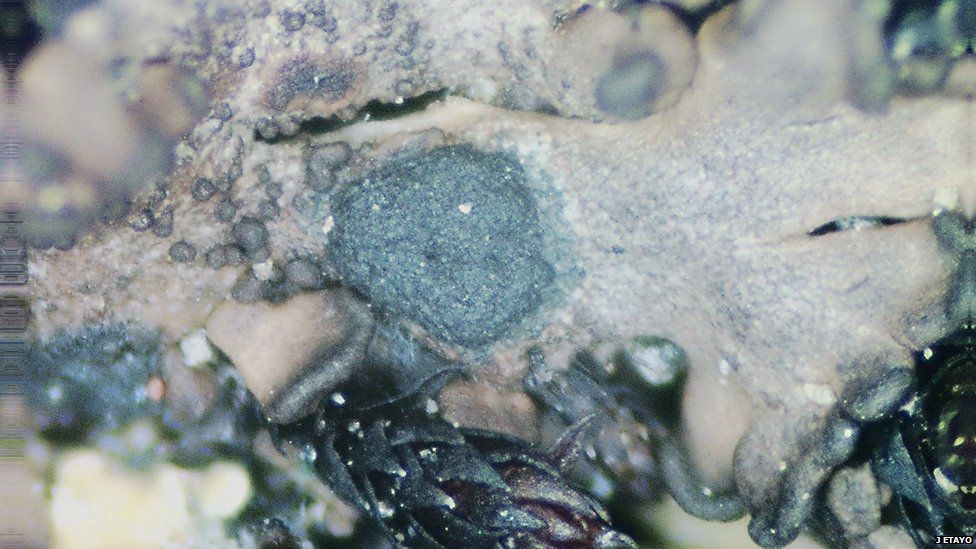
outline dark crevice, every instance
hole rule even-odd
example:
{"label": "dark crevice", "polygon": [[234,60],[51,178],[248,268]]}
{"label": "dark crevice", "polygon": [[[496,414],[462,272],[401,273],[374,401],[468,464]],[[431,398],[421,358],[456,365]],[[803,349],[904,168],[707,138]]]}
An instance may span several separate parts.
{"label": "dark crevice", "polygon": [[[680,3],[672,0],[632,0],[628,2],[621,1],[617,3],[616,11],[623,11],[635,6],[641,6],[651,4],[662,5],[667,8],[678,17],[681,22],[689,29],[692,34],[696,33],[708,18],[727,6],[736,2],[738,0],[714,0],[696,9],[691,9],[681,6]],[[574,16],[583,12],[579,11]]]}
{"label": "dark crevice", "polygon": [[444,100],[449,94],[449,88],[442,88],[404,99],[401,103],[371,100],[358,110],[354,116],[345,120],[335,115],[328,117],[317,116],[301,122],[296,133],[289,135],[281,135],[271,138],[264,137],[255,129],[255,140],[264,143],[275,144],[301,138],[331,133],[354,124],[370,121],[384,121],[402,117],[422,111],[432,104]]}
{"label": "dark crevice", "polygon": [[808,232],[809,236],[815,237],[842,231],[889,226],[899,224],[907,221],[907,219],[894,217],[882,216],[852,216],[834,220],[818,227]]}
{"label": "dark crevice", "polygon": [[735,2],[735,0],[716,0],[696,10],[690,10],[670,2],[663,2],[682,22],[690,30],[692,34],[696,34],[706,20],[719,11],[729,5]]}

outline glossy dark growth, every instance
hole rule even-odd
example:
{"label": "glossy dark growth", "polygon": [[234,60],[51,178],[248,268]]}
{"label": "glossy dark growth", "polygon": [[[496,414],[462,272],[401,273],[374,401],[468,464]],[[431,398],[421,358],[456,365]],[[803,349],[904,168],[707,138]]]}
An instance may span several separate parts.
{"label": "glossy dark growth", "polygon": [[[571,431],[548,453],[540,452],[521,440],[494,432],[454,427],[428,408],[427,402],[457,370],[421,351],[409,372],[392,362],[364,367],[358,376],[336,390],[314,417],[293,425],[273,427],[275,441],[299,448],[300,454],[337,495],[367,515],[398,547],[425,548],[467,547],[488,548],[539,548],[548,547],[622,549],[635,547],[631,539],[611,528],[604,506],[570,484],[564,476],[581,448],[583,426]],[[371,393],[361,389],[367,385],[377,388]]]}
{"label": "glossy dark growth", "polygon": [[897,497],[896,508],[904,523],[911,525],[918,542],[927,542],[933,535],[976,534],[976,330],[966,327],[932,347],[933,355],[921,359],[918,371],[920,386],[916,401],[902,411],[884,444],[876,450],[873,466],[878,477],[891,486]]}
{"label": "glossy dark growth", "polygon": [[554,279],[554,269],[541,254],[542,236],[535,200],[526,187],[525,173],[516,159],[508,154],[479,151],[468,145],[439,147],[419,155],[395,160],[363,180],[338,192],[334,199],[335,237],[333,241],[333,259],[346,282],[362,291],[383,308],[418,323],[439,338],[465,346],[476,347],[495,341],[541,306],[543,291]]}

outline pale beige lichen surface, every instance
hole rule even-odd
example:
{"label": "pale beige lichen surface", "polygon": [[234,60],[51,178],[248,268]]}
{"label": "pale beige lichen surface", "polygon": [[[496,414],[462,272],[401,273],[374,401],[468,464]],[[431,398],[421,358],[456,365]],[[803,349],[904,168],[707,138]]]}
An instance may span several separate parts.
{"label": "pale beige lichen surface", "polygon": [[[451,140],[514,153],[525,167],[549,232],[566,242],[566,258],[583,276],[561,279],[563,298],[546,305],[531,322],[534,335],[498,342],[490,356],[457,353],[474,366],[477,379],[516,389],[525,367],[520,351],[539,344],[558,367],[577,348],[651,334],[672,339],[688,352],[692,371],[685,399],[686,436],[707,477],[717,484],[730,481],[733,447],[751,423],[736,482],[749,503],[767,499],[798,440],[816,433],[822,418],[853,375],[871,375],[866,370],[909,361],[910,352],[937,338],[945,328],[941,302],[952,265],[940,255],[928,218],[937,209],[974,207],[969,100],[947,96],[895,99],[884,114],[866,114],[849,105],[848,1],[808,3],[797,0],[765,4],[743,19],[733,7],[713,17],[698,34],[694,58],[686,47],[666,56],[677,74],[695,74],[687,88],[672,82],[677,103],[637,122],[615,123],[593,105],[593,79],[562,80],[606,68],[612,47],[588,60],[565,55],[588,37],[571,34],[584,20],[554,28],[551,13],[533,2],[415,2],[401,1],[399,17],[419,22],[418,53],[409,69],[394,51],[397,35],[384,37],[371,4],[328,3],[340,25],[334,41],[309,24],[290,35],[278,27],[274,13],[293,4],[278,2],[267,19],[245,18],[231,49],[202,55],[201,73],[213,80],[214,103],[228,102],[235,116],[211,134],[197,127],[195,151],[186,147],[171,193],[177,206],[174,236],[163,239],[122,229],[104,229],[68,252],[46,252],[31,259],[40,333],[60,326],[130,317],[164,329],[172,342],[200,328],[246,266],[215,271],[202,267],[201,252],[228,234],[209,217],[213,206],[184,199],[193,174],[217,178],[240,155],[245,169],[233,192],[245,214],[256,208],[257,168],[264,165],[283,187],[282,214],[268,226],[273,250],[328,251],[326,227],[311,226],[290,208],[302,190],[302,152],[307,140],[345,139],[376,145],[354,169],[364,174],[413,139]],[[445,88],[462,97],[395,121],[356,124],[324,136],[302,136],[273,145],[254,140],[254,124],[273,114],[282,125],[316,116],[349,115],[371,99],[385,100]],[[301,56],[325,67],[348,62],[355,83],[338,98],[297,97],[281,109],[269,104],[269,90],[283,66]],[[856,215],[909,218],[904,224],[810,237],[806,233],[830,221]],[[182,54],[179,43],[144,45],[124,23],[118,48],[134,58]],[[198,246],[197,261],[175,265],[165,256],[168,245],[182,237]],[[241,20],[200,19],[186,25],[190,36],[202,25],[223,37]],[[252,67],[235,66],[249,43],[257,59]],[[140,18],[139,9],[115,6],[123,23]],[[413,137],[435,127],[445,135]],[[353,53],[362,42],[370,45],[362,58]],[[688,40],[677,30],[669,44]]]}

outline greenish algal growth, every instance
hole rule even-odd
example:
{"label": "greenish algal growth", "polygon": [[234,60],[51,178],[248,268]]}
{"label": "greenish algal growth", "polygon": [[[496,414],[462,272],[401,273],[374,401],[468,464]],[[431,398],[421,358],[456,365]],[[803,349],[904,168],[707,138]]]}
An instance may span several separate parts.
{"label": "greenish algal growth", "polygon": [[361,181],[337,192],[333,200],[335,226],[332,256],[343,279],[369,296],[376,304],[393,313],[413,321],[443,340],[469,347],[479,347],[498,339],[541,306],[544,290],[554,282],[554,267],[542,256],[542,234],[536,202],[527,187],[522,165],[510,154],[480,151],[468,145],[441,146],[419,155],[394,160]]}

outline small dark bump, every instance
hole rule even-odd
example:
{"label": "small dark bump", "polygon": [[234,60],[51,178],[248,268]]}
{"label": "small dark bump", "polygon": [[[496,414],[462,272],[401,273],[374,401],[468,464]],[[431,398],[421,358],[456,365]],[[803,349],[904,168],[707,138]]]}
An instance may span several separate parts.
{"label": "small dark bump", "polygon": [[648,116],[651,112],[653,104],[663,90],[667,75],[667,70],[662,60],[651,51],[640,51],[619,56],[614,59],[612,68],[600,78],[594,91],[597,107],[607,113],[620,118],[634,120]]}
{"label": "small dark bump", "polygon": [[394,87],[395,93],[400,96],[404,96],[404,97],[413,95],[414,89],[414,84],[412,80],[406,79],[402,79],[397,81]]}
{"label": "small dark bump", "polygon": [[298,293],[298,289],[295,285],[283,282],[281,283],[266,285],[264,297],[270,304],[278,304],[283,303],[294,294]]}
{"label": "small dark bump", "polygon": [[280,213],[280,208],[276,201],[268,200],[260,203],[258,207],[257,214],[258,218],[265,221],[270,221],[276,219]]}
{"label": "small dark bump", "polygon": [[156,216],[152,228],[152,232],[157,236],[163,238],[170,236],[172,233],[174,224],[173,223],[174,215],[172,209],[167,209]]}
{"label": "small dark bump", "polygon": [[250,252],[258,249],[262,247],[266,244],[268,235],[267,229],[262,221],[252,216],[245,216],[233,226],[232,233],[235,240],[244,250]]}
{"label": "small dark bump", "polygon": [[294,207],[296,212],[305,217],[314,218],[318,215],[318,205],[321,201],[315,197],[319,194],[311,188],[303,188],[298,191],[291,200],[291,206]]}
{"label": "small dark bump", "polygon": [[152,210],[148,208],[144,208],[135,212],[128,217],[128,223],[131,228],[137,232],[143,232],[152,228],[155,220]]}
{"label": "small dark bump", "polygon": [[413,52],[414,46],[412,42],[405,38],[397,43],[395,47],[395,51],[399,54],[403,56],[408,56]]}
{"label": "small dark bump", "polygon": [[167,197],[168,193],[165,187],[158,186],[149,196],[147,200],[147,205],[150,209],[154,209],[160,206]]}
{"label": "small dark bump", "polygon": [[258,179],[261,184],[268,184],[271,180],[271,176],[270,172],[266,166],[258,166],[257,171]]}
{"label": "small dark bump", "polygon": [[266,289],[265,283],[253,277],[252,273],[245,273],[235,284],[231,291],[232,298],[241,303],[254,303],[260,301],[264,296]]}
{"label": "small dark bump", "polygon": [[214,209],[214,216],[220,221],[225,222],[229,222],[233,220],[236,214],[237,208],[229,199],[225,199],[217,204]]}
{"label": "small dark bump", "polygon": [[210,248],[205,255],[205,262],[207,266],[216,269],[220,268],[227,264],[227,259],[224,250],[224,246],[220,245],[217,245]]}
{"label": "small dark bump", "polygon": [[395,51],[401,55],[408,56],[414,51],[417,43],[417,37],[419,30],[419,22],[413,21],[407,25],[407,30],[395,47]]}
{"label": "small dark bump", "polygon": [[283,189],[281,184],[276,182],[268,182],[265,188],[265,193],[268,198],[273,200],[277,199],[281,197],[283,193]]}
{"label": "small dark bump", "polygon": [[392,35],[393,31],[393,26],[389,24],[385,24],[380,27],[379,31],[377,31],[376,36],[378,38],[387,38]]}
{"label": "small dark bump", "polygon": [[72,249],[76,242],[76,236],[72,233],[68,233],[66,234],[62,234],[55,236],[52,243],[54,248],[61,251],[68,251]]}
{"label": "small dark bump", "polygon": [[255,54],[254,49],[249,47],[241,54],[237,61],[238,66],[241,68],[245,68],[249,67],[254,63],[255,59]]}
{"label": "small dark bump", "polygon": [[218,191],[225,193],[229,192],[234,182],[236,182],[243,174],[243,160],[242,156],[237,156],[231,163],[228,170],[220,176],[217,182],[217,187]]}
{"label": "small dark bump", "polygon": [[313,19],[313,24],[324,32],[328,33],[332,33],[336,31],[338,27],[338,22],[335,17],[328,15],[323,15]]}
{"label": "small dark bump", "polygon": [[299,132],[302,126],[301,125],[303,121],[300,117],[292,115],[287,116],[280,116],[275,119],[279,136],[284,137],[289,137],[293,136]]}
{"label": "small dark bump", "polygon": [[330,171],[314,171],[309,168],[306,180],[306,185],[315,191],[322,192],[328,191],[334,187],[336,182],[336,176]]}
{"label": "small dark bump", "polygon": [[229,104],[224,102],[218,104],[214,107],[212,117],[224,122],[228,121],[233,115],[233,112]]}
{"label": "small dark bump", "polygon": [[106,225],[113,225],[123,221],[129,213],[131,206],[131,202],[126,196],[118,196],[105,199],[102,207],[99,211],[99,220]]}
{"label": "small dark bump", "polygon": [[270,250],[266,245],[261,247],[253,250],[247,251],[247,255],[250,260],[254,263],[261,263],[270,259]]}
{"label": "small dark bump", "polygon": [[258,120],[255,124],[255,130],[262,139],[271,140],[278,136],[278,129],[277,125],[272,117],[266,117]]}
{"label": "small dark bump", "polygon": [[214,184],[211,180],[204,178],[197,178],[193,185],[191,192],[193,199],[200,202],[204,202],[210,199],[216,193],[216,188]]}
{"label": "small dark bump", "polygon": [[180,240],[169,247],[169,255],[175,262],[182,263],[192,261],[196,256],[196,250],[194,246],[184,240]]}
{"label": "small dark bump", "polygon": [[366,46],[365,42],[358,42],[353,47],[353,55],[358,57],[365,54],[367,50],[367,46]]}
{"label": "small dark bump", "polygon": [[307,258],[295,258],[285,265],[284,272],[285,278],[290,282],[302,289],[317,289],[323,286],[324,280],[319,268],[314,262]]}
{"label": "small dark bump", "polygon": [[299,30],[305,25],[305,15],[299,12],[288,10],[284,10],[279,16],[284,29],[290,32],[294,32]]}
{"label": "small dark bump", "polygon": [[218,177],[215,183],[215,188],[216,192],[223,194],[228,194],[231,190],[233,186],[233,180],[226,174]]}
{"label": "small dark bump", "polygon": [[326,191],[332,188],[337,181],[333,171],[347,162],[352,155],[352,151],[348,144],[341,142],[334,142],[318,147],[306,149],[306,182],[309,187],[317,191]]}
{"label": "small dark bump", "polygon": [[379,10],[377,15],[379,20],[387,22],[391,21],[395,18],[398,7],[398,4],[395,2],[390,2],[384,6]]}
{"label": "small dark bump", "polygon": [[271,12],[271,7],[269,2],[265,1],[257,2],[253,9],[252,13],[253,17],[258,18],[263,18],[268,16]]}
{"label": "small dark bump", "polygon": [[232,244],[222,245],[222,251],[226,265],[236,266],[241,264],[244,260],[245,254],[241,248]]}
{"label": "small dark bump", "polygon": [[[539,246],[544,239],[535,200],[528,188],[526,172],[516,157],[506,153],[480,151],[469,145],[441,146],[410,157],[399,158],[365,176],[359,183],[343,188],[329,202],[337,229],[329,235],[330,257],[349,286],[358,288],[378,306],[415,322],[439,339],[474,348],[493,342],[540,308],[556,273]],[[467,215],[458,207],[467,201],[477,205]]]}

